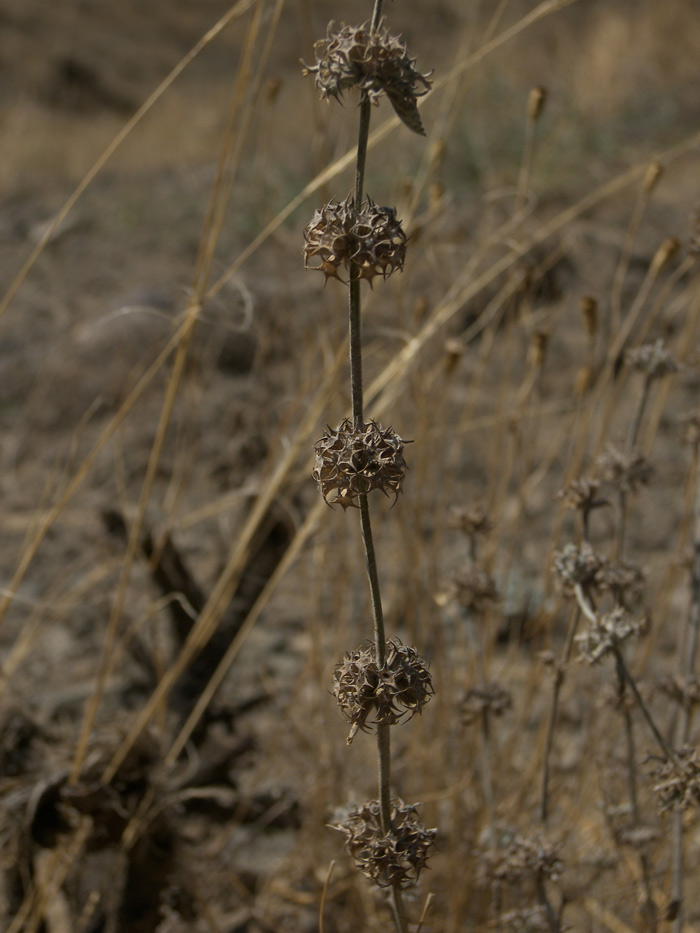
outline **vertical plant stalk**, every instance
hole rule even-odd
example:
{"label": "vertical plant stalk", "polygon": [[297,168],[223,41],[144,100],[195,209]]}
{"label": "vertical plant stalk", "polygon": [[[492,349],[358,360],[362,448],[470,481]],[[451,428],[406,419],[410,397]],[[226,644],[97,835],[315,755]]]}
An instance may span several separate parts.
{"label": "vertical plant stalk", "polygon": [[544,750],[540,806],[540,820],[544,827],[547,821],[549,808],[549,797],[550,763],[554,737],[554,733],[557,721],[560,692],[565,680],[565,671],[570,657],[575,635],[581,615],[580,607],[576,606],[573,612],[567,633],[566,641],[556,668]]}
{"label": "vertical plant stalk", "polygon": [[[375,488],[396,496],[400,492],[406,466],[402,454],[404,441],[394,432],[372,421],[365,423],[363,388],[361,281],[380,275],[384,278],[403,267],[407,238],[393,208],[377,208],[369,197],[363,200],[371,108],[381,94],[386,94],[402,121],[414,132],[425,135],[415,100],[431,88],[429,75],[420,75],[400,38],[389,34],[381,22],[382,0],[375,0],[370,26],[329,26],[327,37],[314,45],[316,64],[303,67],[305,75],[313,74],[322,98],[341,98],[345,90],[357,86],[361,94],[354,190],[341,204],[331,201],[310,220],[305,229],[304,265],[338,280],[341,265],[348,269],[348,331],[352,416],[317,442],[314,475],[326,503],[358,507],[373,621],[374,646],[346,656],[334,673],[336,699],[352,725],[347,744],[367,720],[377,731],[378,798],[352,811],[348,817],[333,827],[347,835],[347,846],[359,869],[381,887],[388,887],[393,918],[398,933],[408,933],[401,889],[416,884],[437,831],[424,828],[415,817],[415,808],[391,796],[391,753],[390,730],[404,716],[419,711],[433,692],[427,667],[414,650],[395,639],[387,646],[368,496]],[[357,655],[364,658],[361,676],[348,661]]]}
{"label": "vertical plant stalk", "polygon": [[[350,271],[349,294],[349,345],[352,409],[355,430],[360,431],[364,428],[363,394],[360,269],[354,264]],[[386,661],[386,640],[381,596],[367,492],[362,492],[359,497],[361,528],[372,609],[378,667],[383,667]],[[378,774],[378,792],[382,829],[386,835],[391,831],[391,725],[382,723],[377,726]],[[371,100],[365,95],[361,101],[354,192],[354,214],[361,209],[364,192],[364,181],[371,112]],[[400,889],[392,886],[391,905],[398,933],[407,933],[408,927]],[[381,18],[382,0],[375,0],[371,29],[376,29]]]}
{"label": "vertical plant stalk", "polygon": [[[690,585],[691,597],[684,651],[681,665],[683,679],[686,689],[695,668],[700,632],[700,473],[698,469],[698,455],[700,451],[696,445],[693,465],[696,475],[696,489],[694,511],[693,556]],[[684,926],[684,912],[683,908],[684,890],[683,811],[677,806],[673,815],[673,860],[671,890],[671,902],[677,906],[678,912],[673,926],[674,933],[682,933]],[[692,708],[687,695],[684,700],[678,732],[678,745],[681,746],[688,742],[691,726]]]}

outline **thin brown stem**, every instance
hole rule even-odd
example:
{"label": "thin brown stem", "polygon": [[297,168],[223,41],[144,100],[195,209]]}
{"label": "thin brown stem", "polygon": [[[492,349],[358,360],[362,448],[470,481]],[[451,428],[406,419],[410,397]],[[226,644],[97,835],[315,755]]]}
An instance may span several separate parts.
{"label": "thin brown stem", "polygon": [[[699,452],[696,448],[693,466],[696,476],[696,488],[694,510],[693,556],[690,584],[691,597],[683,655],[680,664],[686,695],[684,696],[678,732],[678,745],[684,745],[688,741],[691,726],[692,706],[687,695],[688,686],[695,669],[700,629],[700,475],[697,461]],[[671,888],[671,902],[679,908],[674,924],[674,933],[683,933],[685,913],[683,909],[684,895],[684,840],[683,811],[677,806],[673,815],[673,864]]]}
{"label": "thin brown stem", "polygon": [[581,608],[577,606],[574,610],[569,626],[565,644],[557,666],[553,685],[552,698],[548,722],[543,763],[540,806],[540,821],[544,826],[547,821],[549,806],[549,794],[550,762],[557,717],[560,692],[564,682],[566,666],[570,657],[574,638],[581,615]]}
{"label": "thin brown stem", "polygon": [[[351,264],[349,290],[349,345],[353,425],[356,431],[362,431],[364,427],[363,397],[360,269]],[[381,669],[386,662],[386,643],[380,587],[367,493],[363,492],[359,497],[361,528],[372,608],[374,635],[378,665]],[[379,800],[382,829],[385,835],[391,833],[391,746],[390,725],[380,724],[377,729],[378,771]],[[353,209],[355,216],[361,209],[364,192],[364,180],[372,102],[364,95],[360,107]],[[394,886],[389,897],[397,933],[407,933],[408,926],[400,889]],[[376,29],[379,25],[383,0],[375,0],[371,28]]]}

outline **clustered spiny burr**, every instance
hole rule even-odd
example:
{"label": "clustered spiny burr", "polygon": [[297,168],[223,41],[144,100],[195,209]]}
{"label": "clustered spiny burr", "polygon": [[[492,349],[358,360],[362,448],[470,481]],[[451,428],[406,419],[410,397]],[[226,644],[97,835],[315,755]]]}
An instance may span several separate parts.
{"label": "clustered spiny burr", "polygon": [[331,427],[315,445],[316,459],[313,475],[324,499],[329,505],[338,504],[345,508],[358,505],[358,495],[379,489],[387,496],[393,495],[396,500],[401,489],[406,469],[403,453],[405,441],[390,427],[385,429],[374,421],[364,424],[361,430],[357,430],[350,419],[344,419],[335,431]]}
{"label": "clustered spiny burr", "polygon": [[437,834],[436,829],[426,829],[416,816],[417,805],[407,805],[397,796],[392,799],[390,831],[383,832],[379,800],[369,801],[352,810],[341,820],[331,826],[346,835],[346,846],[359,871],[382,887],[408,888],[416,884],[421,871],[425,866]]}
{"label": "clustered spiny burr", "polygon": [[314,214],[304,231],[304,260],[306,269],[324,272],[326,282],[330,278],[340,278],[339,271],[342,267],[356,269],[359,277],[370,282],[378,275],[385,278],[404,267],[407,238],[394,210],[388,207],[378,207],[368,197],[356,212],[353,197],[349,198],[339,203],[332,200]]}
{"label": "clustered spiny burr", "polygon": [[333,692],[343,713],[353,725],[348,742],[352,741],[357,728],[370,732],[370,727],[382,724],[394,725],[406,717],[410,718],[421,711],[434,693],[430,674],[426,664],[413,648],[404,645],[394,637],[387,642],[385,663],[380,666],[377,661],[377,652],[374,644],[346,653],[342,662],[336,666],[333,676]]}
{"label": "clustered spiny burr", "polygon": [[415,59],[410,58],[401,37],[391,36],[382,23],[374,31],[367,22],[360,26],[341,26],[338,30],[331,21],[325,39],[316,42],[314,48],[316,65],[305,66],[304,75],[314,75],[317,88],[324,99],[332,97],[340,99],[345,90],[356,87],[375,105],[383,92],[387,95],[398,116],[414,132],[426,135],[418,113],[417,98],[427,93],[431,86],[429,75],[422,75],[415,67]]}

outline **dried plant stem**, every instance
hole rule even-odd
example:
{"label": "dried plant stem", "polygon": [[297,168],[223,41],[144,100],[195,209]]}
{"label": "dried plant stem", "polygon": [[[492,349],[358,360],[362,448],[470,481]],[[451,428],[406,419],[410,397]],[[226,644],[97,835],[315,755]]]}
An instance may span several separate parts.
{"label": "dried plant stem", "polygon": [[[637,789],[637,779],[636,746],[631,711],[625,699],[627,680],[621,653],[616,651],[616,667],[618,699],[624,722],[627,762],[627,775],[628,789],[632,818],[635,825],[640,824],[640,814]],[[649,859],[645,853],[640,853],[640,864],[642,872],[643,901],[641,908],[646,917],[650,930],[656,930],[656,909],[652,894],[651,875]]]}
{"label": "dried plant stem", "polygon": [[633,249],[645,210],[649,201],[651,190],[648,185],[643,184],[641,188],[630,219],[626,233],[621,255],[614,275],[611,300],[611,308],[610,329],[612,333],[616,332],[620,325],[622,310],[622,292],[625,279],[628,271]]}
{"label": "dried plant stem", "polygon": [[[624,678],[629,686],[646,721],[658,745],[668,760],[678,764],[678,759],[661,733],[640,693],[636,683],[628,669],[619,647],[613,647],[612,650],[618,671]],[[577,601],[583,613],[592,624],[596,625],[598,621],[596,613],[586,596],[580,584],[576,584],[574,588]]]}
{"label": "dried plant stem", "polygon": [[[686,688],[695,669],[700,631],[700,473],[698,473],[698,452],[696,448],[693,466],[696,474],[696,489],[694,511],[693,560],[691,571],[691,597],[684,648],[681,663],[683,682]],[[674,923],[674,933],[682,933],[684,926],[684,912],[683,908],[684,890],[683,811],[677,806],[673,815],[673,863],[671,889],[671,902],[678,905],[678,913]],[[690,733],[692,710],[691,705],[686,695],[682,708],[678,732],[678,746],[687,743]]]}
{"label": "dried plant stem", "polygon": [[[356,266],[351,266],[349,289],[349,343],[352,413],[355,430],[360,431],[364,428],[363,398],[360,269]],[[361,528],[372,608],[377,664],[381,667],[386,663],[386,640],[378,572],[371,525],[367,492],[359,495]],[[388,834],[391,830],[391,725],[379,724],[377,728],[378,774],[378,795],[383,833]],[[364,179],[371,112],[371,101],[365,96],[361,102],[354,190],[354,212],[360,211],[364,192]],[[395,885],[391,890],[390,901],[396,929],[401,933],[407,933],[408,927],[400,889]],[[377,28],[381,17],[382,0],[375,0],[371,28]]]}
{"label": "dried plant stem", "polygon": [[540,822],[546,826],[549,806],[549,792],[550,762],[555,728],[557,720],[559,699],[561,689],[565,680],[566,665],[570,657],[574,638],[581,615],[581,608],[577,605],[573,612],[568,631],[565,644],[556,670],[553,686],[552,697],[546,735],[542,777],[540,808]]}

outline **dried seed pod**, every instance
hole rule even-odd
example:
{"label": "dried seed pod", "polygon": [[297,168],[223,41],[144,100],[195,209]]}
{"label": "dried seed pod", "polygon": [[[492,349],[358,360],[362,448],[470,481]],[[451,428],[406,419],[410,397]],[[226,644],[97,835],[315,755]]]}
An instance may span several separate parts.
{"label": "dried seed pod", "polygon": [[680,706],[686,706],[691,709],[700,705],[700,678],[692,674],[687,680],[677,675],[668,675],[659,679],[657,687]]}
{"label": "dried seed pod", "polygon": [[479,534],[487,534],[493,529],[493,524],[485,503],[476,501],[471,506],[453,508],[449,517],[448,526],[463,531],[469,538]]}
{"label": "dried seed pod", "polygon": [[377,274],[385,278],[397,270],[402,271],[404,266],[407,238],[393,208],[376,206],[368,197],[358,212],[351,230],[352,249],[351,262],[358,267],[360,277],[371,282]]}
{"label": "dried seed pod", "polygon": [[638,593],[644,588],[644,574],[641,568],[636,565],[622,561],[610,560],[605,559],[595,574],[594,585],[598,590],[611,592],[619,602],[624,595],[629,595],[633,593]]}
{"label": "dried seed pod", "polygon": [[629,638],[640,634],[647,630],[648,624],[647,619],[633,620],[622,606],[618,606],[609,613],[596,616],[595,621],[590,623],[586,631],[576,637],[580,652],[580,658],[591,664],[597,663],[605,654],[616,651]]}
{"label": "dried seed pod", "polygon": [[663,340],[659,339],[653,344],[647,344],[641,347],[626,351],[625,360],[628,366],[641,372],[650,380],[661,378],[666,375],[678,372],[680,367],[670,352],[665,348]]}
{"label": "dried seed pod", "polygon": [[640,485],[647,485],[653,473],[653,468],[642,454],[636,451],[626,453],[620,450],[613,445],[608,445],[602,454],[598,457],[596,464],[602,478],[618,487],[620,491],[627,493],[636,491]]}
{"label": "dried seed pod", "polygon": [[686,809],[692,805],[696,807],[700,806],[700,755],[695,747],[686,745],[676,751],[676,759],[671,761],[664,761],[652,774],[656,782],[653,788],[659,800],[659,806],[662,811],[678,807]]}
{"label": "dried seed pod", "polygon": [[341,267],[347,267],[350,263],[352,244],[349,234],[352,223],[351,199],[338,203],[332,200],[321,209],[316,211],[304,230],[304,267],[324,272],[326,282],[330,278],[339,278],[338,272]]}
{"label": "dried seed pod", "polygon": [[608,505],[610,500],[598,495],[599,482],[591,479],[574,480],[557,493],[557,498],[561,500],[567,508],[579,510],[586,516],[594,509]]}
{"label": "dried seed pod", "polygon": [[598,304],[596,298],[589,296],[581,298],[580,307],[586,329],[588,334],[592,340],[595,336],[597,331],[598,319]]}
{"label": "dried seed pod", "polygon": [[497,682],[487,682],[480,686],[469,689],[462,700],[461,709],[462,721],[466,726],[479,721],[487,714],[499,717],[505,712],[512,708],[512,696],[510,692],[504,689]]}
{"label": "dried seed pod", "polygon": [[499,600],[499,594],[494,579],[486,569],[475,563],[469,563],[454,576],[452,581],[454,598],[461,607],[468,611],[480,614]]}
{"label": "dried seed pod", "polygon": [[643,191],[648,196],[654,189],[664,171],[662,164],[654,160],[648,165],[643,178]]}
{"label": "dried seed pod", "polygon": [[656,252],[650,265],[650,275],[654,277],[658,276],[663,270],[673,259],[680,248],[680,243],[675,237],[670,237],[665,239]]}
{"label": "dried seed pod", "polygon": [[561,579],[565,592],[571,592],[576,585],[583,586],[593,586],[595,582],[595,575],[603,564],[603,558],[598,556],[588,542],[584,541],[580,548],[573,544],[566,544],[562,551],[557,551],[554,556],[554,570]]}
{"label": "dried seed pod", "polygon": [[401,38],[391,35],[382,22],[374,31],[368,21],[359,27],[342,25],[338,30],[333,22],[329,23],[326,38],[315,43],[314,48],[316,65],[304,66],[303,75],[314,75],[317,87],[323,99],[334,97],[340,100],[344,91],[355,86],[375,105],[383,93],[387,95],[397,114],[408,127],[421,135],[426,135],[418,113],[417,98],[427,93],[431,87],[430,76],[421,74],[415,67],[415,59],[411,59]]}
{"label": "dried seed pod", "polygon": [[390,427],[385,429],[373,420],[356,429],[350,419],[344,419],[336,430],[330,428],[315,445],[316,459],[313,476],[319,487],[324,500],[330,505],[339,504],[345,509],[352,506],[359,507],[358,495],[380,489],[387,496],[394,495],[395,502],[400,492],[407,467],[403,457],[404,440]]}
{"label": "dried seed pod", "polygon": [[426,829],[416,816],[417,805],[407,805],[397,796],[392,801],[390,831],[383,833],[380,804],[378,800],[369,801],[341,815],[340,819],[330,826],[346,835],[346,848],[355,861],[357,869],[381,887],[409,888],[416,884],[420,874],[432,852],[437,829]]}
{"label": "dried seed pod", "polygon": [[316,212],[304,230],[304,260],[306,268],[323,272],[326,278],[339,278],[339,268],[357,267],[359,277],[371,282],[378,275],[385,278],[404,267],[407,238],[393,208],[377,207],[369,196],[362,204],[359,211],[355,211],[354,199],[350,197],[339,203],[332,201]]}
{"label": "dried seed pod", "polygon": [[528,99],[528,119],[533,123],[537,121],[541,115],[547,98],[547,91],[545,87],[537,86],[531,89]]}
{"label": "dried seed pod", "polygon": [[333,675],[333,692],[343,713],[352,724],[348,745],[352,741],[358,729],[366,731],[379,724],[393,725],[420,712],[434,693],[431,676],[426,663],[413,648],[403,645],[399,639],[394,638],[387,641],[385,662],[381,667],[377,662],[377,652],[374,644],[346,653],[342,662],[336,666]]}
{"label": "dried seed pod", "polygon": [[502,831],[497,846],[480,852],[478,878],[479,884],[486,885],[499,882],[511,885],[527,879],[550,880],[556,881],[563,870],[559,847],[548,842],[540,835],[524,836],[516,832]]}

